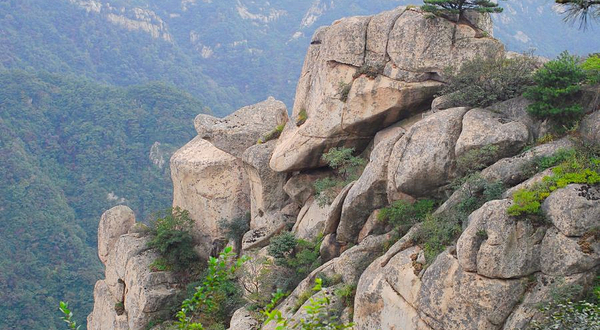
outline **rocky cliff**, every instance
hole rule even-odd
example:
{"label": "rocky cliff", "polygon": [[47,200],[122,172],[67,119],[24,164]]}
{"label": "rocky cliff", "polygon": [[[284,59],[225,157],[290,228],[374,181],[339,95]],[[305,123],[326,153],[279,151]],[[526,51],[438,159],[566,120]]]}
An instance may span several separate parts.
{"label": "rocky cliff", "polygon": [[[536,222],[508,215],[513,188],[470,213],[457,239],[431,260],[428,247],[418,240],[421,223],[399,238],[376,218],[381,209],[396,201],[445,196],[445,201],[433,214],[440,219],[450,218],[467,193],[480,196],[484,187],[467,181],[450,196],[443,195],[451,181],[464,175],[458,163],[469,153],[486,147],[494,150],[479,175],[480,180],[509,187],[525,187],[541,179],[534,166],[541,157],[551,157],[575,145],[571,139],[565,138],[523,149],[547,133],[547,125],[527,114],[528,101],[518,97],[486,108],[446,107],[443,99],[433,99],[444,83],[444,67],[457,66],[477,57],[502,55],[504,46],[491,36],[491,22],[487,16],[469,15],[467,21],[456,24],[439,17],[432,18],[416,9],[402,7],[370,17],[345,18],[315,32],[307,54],[290,117],[283,103],[272,99],[243,108],[222,119],[200,114],[194,122],[199,135],[173,155],[171,162],[175,206],[188,210],[194,222],[193,233],[198,254],[205,258],[218,252],[228,243],[219,220],[239,218],[250,212],[249,230],[244,234],[240,253],[253,256],[264,255],[272,237],[288,229],[298,238],[309,240],[323,236],[320,251],[321,266],[313,270],[277,307],[285,317],[301,318],[306,297],[317,276],[340,279],[336,283],[356,284],[356,296],[349,306],[332,297],[331,311],[354,323],[354,329],[522,329],[541,314],[536,305],[549,299],[557,283],[589,287],[597,275],[600,262],[600,243],[593,231],[600,226],[600,191],[598,185],[574,184],[552,191],[540,207],[546,222]],[[170,272],[151,272],[147,266],[156,255],[144,245],[147,239],[134,223],[134,217],[128,209],[121,207],[105,212],[100,223],[99,255],[106,268],[106,279],[96,283],[94,311],[88,319],[90,329],[143,329],[153,317],[165,312],[166,301],[175,297],[179,287]],[[349,147],[369,160],[359,177],[345,186],[330,203],[319,203],[312,183],[331,174],[321,156],[335,147]],[[577,134],[588,144],[600,144],[598,107],[591,102]],[[274,323],[262,326],[243,308],[234,313],[230,329],[275,329]]]}

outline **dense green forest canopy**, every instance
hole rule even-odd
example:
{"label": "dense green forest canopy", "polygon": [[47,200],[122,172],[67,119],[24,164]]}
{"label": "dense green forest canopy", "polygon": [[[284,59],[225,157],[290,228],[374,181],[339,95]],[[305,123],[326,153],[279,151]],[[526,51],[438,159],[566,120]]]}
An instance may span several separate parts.
{"label": "dense green forest canopy", "polygon": [[[196,135],[192,123],[195,115],[206,110],[202,104],[188,94],[160,82],[126,88],[111,87],[80,78],[48,74],[33,74],[20,71],[1,71],[0,76],[0,196],[0,290],[4,296],[0,301],[0,329],[61,329],[62,325],[55,310],[59,300],[68,300],[80,316],[91,311],[93,284],[101,275],[102,267],[96,256],[97,225],[102,211],[122,202],[133,208],[139,218],[143,219],[153,212],[170,206],[172,199],[172,186],[169,173],[168,161],[171,153]],[[149,156],[153,144],[157,152],[151,160]]]}

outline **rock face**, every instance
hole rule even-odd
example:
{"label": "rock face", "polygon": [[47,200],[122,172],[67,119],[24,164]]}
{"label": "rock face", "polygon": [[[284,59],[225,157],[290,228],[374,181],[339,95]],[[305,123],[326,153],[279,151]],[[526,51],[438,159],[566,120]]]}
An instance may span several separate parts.
{"label": "rock face", "polygon": [[199,252],[206,257],[212,246],[213,241],[222,236],[218,224],[221,219],[230,220],[242,216],[250,210],[249,189],[248,179],[241,160],[217,148],[207,141],[197,136],[173,155],[171,159],[171,172],[174,188],[173,205],[189,211],[191,217],[194,221],[194,234],[196,242],[200,245]]}
{"label": "rock face", "polygon": [[452,108],[434,114],[417,123],[394,145],[388,166],[388,181],[387,190],[388,196],[395,196],[398,192],[417,197],[425,196],[456,176],[455,144],[461,132],[462,119],[468,108]]}
{"label": "rock face", "polygon": [[[99,233],[99,247],[103,245],[109,247],[108,253],[103,261],[106,267],[105,279],[97,281],[94,291],[94,309],[88,317],[88,329],[99,330],[132,330],[145,329],[149,321],[156,318],[168,316],[170,312],[169,307],[175,300],[176,295],[180,292],[178,281],[171,272],[152,272],[149,266],[158,257],[157,253],[147,248],[147,244],[150,238],[141,233],[135,232],[123,233],[115,238],[116,233],[123,231],[121,227],[113,227],[109,233]],[[118,206],[104,213],[101,222],[105,223],[104,228],[109,228],[108,224],[131,223],[133,212],[125,206]],[[134,228],[132,223],[129,229]]]}
{"label": "rock face", "polygon": [[224,118],[218,118],[205,114],[198,115],[194,121],[195,127],[199,137],[210,142],[216,147],[236,157],[240,158],[245,150],[255,144],[262,135],[272,130],[278,125],[283,124],[287,121],[287,112],[285,104],[270,97],[270,98],[257,104],[244,107]]}
{"label": "rock face", "polygon": [[288,123],[275,150],[270,163],[272,169],[286,172],[324,166],[320,154],[335,146],[355,147],[358,151],[363,149],[376,132],[414,113],[428,108],[433,97],[442,84],[436,80],[447,65],[459,65],[467,60],[483,54],[500,54],[504,47],[495,39],[479,36],[471,26],[460,24],[456,30],[456,43],[451,43],[455,24],[443,18],[427,19],[425,14],[416,9],[401,8],[370,17],[353,17],[340,20],[328,27],[321,28],[315,32],[307,54],[297,90],[293,113],[294,118],[306,113],[307,120],[299,127]]}
{"label": "rock face", "polygon": [[101,218],[98,230],[98,254],[102,263],[106,264],[110,252],[113,248],[116,242],[121,235],[126,234],[135,223],[135,216],[132,210],[126,206],[116,206],[104,213]]}

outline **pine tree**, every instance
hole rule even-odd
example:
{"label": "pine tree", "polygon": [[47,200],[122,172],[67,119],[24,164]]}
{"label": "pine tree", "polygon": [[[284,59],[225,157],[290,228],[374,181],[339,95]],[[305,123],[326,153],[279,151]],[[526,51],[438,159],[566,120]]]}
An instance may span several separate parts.
{"label": "pine tree", "polygon": [[555,0],[556,3],[562,5],[566,8],[565,13],[564,11],[566,21],[580,21],[580,28],[586,29],[589,24],[589,19],[594,19],[600,21],[600,0]]}
{"label": "pine tree", "polygon": [[482,13],[499,13],[503,11],[503,8],[496,3],[489,0],[423,0],[424,4],[421,8],[425,11],[437,14],[445,14],[452,17],[456,17],[457,22],[462,17],[465,11],[470,10],[476,11]]}

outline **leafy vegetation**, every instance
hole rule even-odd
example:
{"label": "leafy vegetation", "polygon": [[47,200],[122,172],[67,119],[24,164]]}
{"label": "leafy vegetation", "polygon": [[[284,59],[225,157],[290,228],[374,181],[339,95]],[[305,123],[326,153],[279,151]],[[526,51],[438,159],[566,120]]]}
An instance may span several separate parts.
{"label": "leafy vegetation", "polygon": [[285,123],[277,126],[272,130],[264,134],[257,142],[259,144],[265,143],[271,140],[278,139],[281,134],[283,130],[285,127]]}
{"label": "leafy vegetation", "polygon": [[[196,135],[191,121],[205,107],[189,95],[167,85],[158,83],[122,88],[106,86],[80,78],[49,74],[33,74],[20,71],[0,71],[0,206],[0,233],[0,288],[5,298],[0,301],[0,329],[56,330],[63,324],[53,311],[60,301],[69,301],[72,308],[86,315],[92,310],[93,288],[95,281],[101,277],[102,267],[96,254],[98,220],[104,211],[118,204],[126,204],[134,210],[139,220],[149,219],[152,212],[170,207],[172,200],[172,185],[167,162],[172,152]],[[149,154],[154,144],[156,152],[151,160]]]}
{"label": "leafy vegetation", "polygon": [[320,254],[319,250],[322,238],[318,237],[312,242],[300,239],[296,239],[291,232],[285,232],[272,238],[267,253],[275,259],[275,265],[282,267],[277,270],[277,274],[272,274],[272,281],[277,284],[277,288],[285,292],[293,290],[296,286],[303,279],[313,270],[317,268],[320,264],[319,258]]}
{"label": "leafy vegetation", "polygon": [[226,219],[221,219],[218,223],[219,227],[223,232],[228,240],[234,243],[234,248],[237,254],[241,253],[242,240],[243,236],[250,228],[250,214],[248,211],[244,216],[238,217],[233,219],[229,221]]}
{"label": "leafy vegetation", "polygon": [[326,153],[322,155],[322,159],[334,170],[334,177],[326,177],[315,181],[314,185],[316,193],[316,199],[319,205],[323,206],[331,203],[344,186],[355,180],[359,177],[366,162],[364,159],[354,155],[355,148],[333,147]]}
{"label": "leafy vegetation", "polygon": [[66,323],[67,323],[68,328],[74,330],[78,330],[82,327],[81,326],[77,324],[77,322],[73,320],[73,314],[71,310],[69,309],[68,304],[67,302],[60,301],[59,305],[59,309],[63,315],[62,320]]}
{"label": "leafy vegetation", "polygon": [[534,185],[530,188],[520,189],[513,194],[513,205],[506,211],[513,216],[525,216],[529,215],[533,216],[540,215],[542,202],[554,191],[574,183],[591,185],[600,183],[600,157],[597,155],[580,152],[574,153],[566,153],[557,156],[554,161],[558,161],[559,157],[568,157],[552,170],[552,175],[544,177],[541,182]]}
{"label": "leafy vegetation", "polygon": [[163,212],[158,212],[156,220],[152,223],[151,228],[152,239],[148,243],[148,247],[157,249],[161,256],[161,260],[152,264],[159,270],[165,270],[182,271],[190,268],[193,262],[198,260],[198,256],[195,254],[193,240],[191,233],[193,226],[193,221],[189,216],[189,211],[177,208],[170,208]]}
{"label": "leafy vegetation", "polygon": [[577,103],[577,96],[582,84],[586,77],[585,72],[579,64],[579,59],[575,56],[571,55],[567,52],[563,52],[557,59],[547,63],[533,75],[535,85],[527,89],[524,95],[533,102],[528,108],[529,113],[541,118],[548,118],[561,123],[565,123],[570,127],[583,113],[583,109],[581,105]]}
{"label": "leafy vegetation", "polygon": [[460,172],[464,175],[471,174],[482,170],[498,159],[498,153],[499,147],[495,145],[486,145],[482,147],[470,150],[466,152],[457,158],[457,166]]}
{"label": "leafy vegetation", "polygon": [[300,126],[304,124],[308,118],[308,115],[306,109],[303,108],[298,114],[298,115],[295,122],[296,126]]}
{"label": "leafy vegetation", "polygon": [[391,205],[382,209],[381,210],[378,215],[378,221],[386,221],[392,225],[393,225],[398,238],[399,237],[403,236],[413,225],[426,219],[426,218],[433,210],[436,203],[434,200],[426,199],[422,199],[413,203],[403,200],[396,201]]}
{"label": "leafy vegetation", "polygon": [[581,65],[582,69],[586,72],[588,84],[592,85],[596,84],[600,84],[600,54],[591,54]]}
{"label": "leafy vegetation", "polygon": [[439,95],[448,95],[453,104],[477,107],[486,107],[494,103],[510,99],[521,95],[527,87],[533,85],[533,72],[539,66],[537,60],[530,54],[525,54],[512,58],[508,58],[504,56],[496,57],[479,57],[465,63],[459,69],[451,67],[445,71],[447,82]]}
{"label": "leafy vegetation", "polygon": [[322,291],[322,280],[316,277],[314,286],[312,289],[314,296],[308,299],[309,303],[305,308],[307,316],[299,320],[284,318],[279,310],[267,310],[263,312],[266,317],[265,325],[271,322],[276,322],[278,330],[298,329],[305,330],[340,330],[352,328],[353,324],[348,324],[340,323],[338,319],[329,308],[331,302],[328,296],[325,294],[318,298],[313,297]]}
{"label": "leafy vegetation", "polygon": [[201,285],[197,287],[195,292],[192,297],[183,301],[181,309],[176,315],[177,319],[176,325],[180,329],[193,330],[214,329],[219,327],[227,328],[227,324],[233,313],[239,306],[241,302],[240,289],[236,281],[236,275],[237,271],[247,259],[246,256],[235,260],[235,254],[230,247],[226,247],[218,258],[211,257],[208,261],[208,272],[204,280]]}

